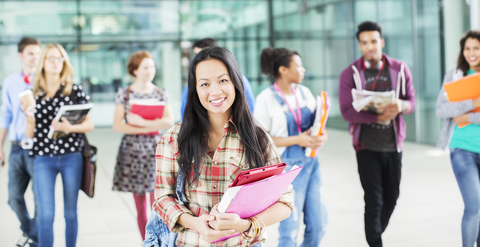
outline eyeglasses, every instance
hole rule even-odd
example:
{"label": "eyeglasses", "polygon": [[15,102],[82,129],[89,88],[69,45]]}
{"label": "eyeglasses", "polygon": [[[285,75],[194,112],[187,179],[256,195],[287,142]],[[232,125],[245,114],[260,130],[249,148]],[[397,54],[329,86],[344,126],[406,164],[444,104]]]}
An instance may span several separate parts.
{"label": "eyeglasses", "polygon": [[65,59],[64,57],[47,57],[46,60],[47,60],[53,63],[53,62],[57,61],[62,63],[66,60]]}

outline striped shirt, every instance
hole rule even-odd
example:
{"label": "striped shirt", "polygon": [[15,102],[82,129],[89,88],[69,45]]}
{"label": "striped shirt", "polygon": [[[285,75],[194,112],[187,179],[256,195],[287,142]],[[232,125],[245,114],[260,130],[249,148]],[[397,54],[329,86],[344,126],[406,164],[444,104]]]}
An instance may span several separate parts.
{"label": "striped shirt", "polygon": [[[188,213],[194,216],[200,216],[204,214],[209,214],[213,206],[219,203],[228,186],[242,170],[248,169],[243,159],[244,147],[240,141],[240,136],[235,125],[230,119],[224,125],[225,133],[221,142],[211,157],[208,155],[203,161],[199,179],[194,186],[189,186],[186,190],[186,194],[189,199],[186,207],[180,204],[175,192],[176,179],[178,175],[179,167],[177,160],[179,153],[177,139],[181,126],[181,122],[165,133],[157,146],[156,157],[157,180],[155,187],[155,198],[154,209],[172,232],[180,232],[176,242],[176,246],[249,246],[266,241],[266,234],[263,229],[260,236],[251,240],[246,240],[240,236],[233,237],[221,242],[210,244],[203,239],[198,232],[191,229],[187,229],[176,222],[183,213]],[[280,163],[281,159],[272,140],[270,138],[267,148],[267,166]],[[291,185],[278,200],[293,209],[294,205]]]}

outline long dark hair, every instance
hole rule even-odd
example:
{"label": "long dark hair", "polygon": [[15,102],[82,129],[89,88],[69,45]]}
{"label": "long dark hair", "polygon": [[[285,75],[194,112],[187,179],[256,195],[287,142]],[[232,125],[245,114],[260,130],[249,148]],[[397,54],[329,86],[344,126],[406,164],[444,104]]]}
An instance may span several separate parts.
{"label": "long dark hair", "polygon": [[276,79],[280,76],[279,71],[280,66],[288,67],[289,69],[291,60],[294,55],[299,55],[298,52],[294,51],[284,48],[275,48],[269,47],[262,50],[260,57],[260,62],[261,72],[268,76],[269,78]]}
{"label": "long dark hair", "polygon": [[470,38],[479,40],[480,42],[480,31],[476,30],[470,30],[464,35],[460,41],[460,50],[457,62],[457,68],[461,70],[463,72],[464,76],[467,75],[468,72],[470,68],[470,66],[467,61],[463,54],[465,47],[466,40]]}
{"label": "long dark hair", "polygon": [[184,116],[180,131],[178,137],[179,157],[178,162],[181,167],[181,172],[184,176],[183,191],[187,196],[185,188],[192,185],[198,180],[202,166],[202,162],[207,155],[207,150],[209,138],[208,133],[212,128],[207,111],[200,102],[196,88],[196,68],[199,63],[206,60],[215,59],[223,63],[227,68],[230,78],[234,85],[235,89],[235,99],[232,105],[232,120],[236,127],[240,136],[241,143],[244,147],[245,152],[241,155],[250,168],[265,166],[267,159],[266,151],[268,143],[268,138],[267,134],[263,129],[256,125],[247,103],[242,80],[242,75],[234,55],[226,49],[221,47],[209,47],[200,51],[193,59],[190,66],[188,78],[188,93]]}

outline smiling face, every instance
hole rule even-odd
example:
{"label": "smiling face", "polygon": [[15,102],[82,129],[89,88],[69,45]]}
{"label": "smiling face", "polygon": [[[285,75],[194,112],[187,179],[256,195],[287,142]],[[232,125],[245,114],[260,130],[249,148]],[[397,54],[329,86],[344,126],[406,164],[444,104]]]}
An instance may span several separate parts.
{"label": "smiling face", "polygon": [[235,98],[235,88],[229,74],[226,66],[220,61],[216,59],[211,59],[200,62],[196,67],[195,73],[196,75],[196,88],[199,99],[202,105],[208,112],[210,118],[217,117],[229,118],[231,114],[231,106],[233,105]]}
{"label": "smiling face", "polygon": [[44,65],[44,69],[45,73],[50,74],[59,74],[62,72],[64,65],[65,59],[57,48],[51,48],[46,54]]}
{"label": "smiling face", "polygon": [[367,61],[371,62],[372,64],[376,63],[382,59],[382,49],[384,46],[384,39],[383,39],[378,31],[364,31],[359,34],[359,48],[361,51],[363,55],[364,60]]}
{"label": "smiling face", "polygon": [[468,38],[465,43],[465,48],[464,46],[463,54],[465,58],[471,69],[478,71],[480,68],[480,41],[474,38]]}
{"label": "smiling face", "polygon": [[144,58],[140,64],[137,70],[133,71],[134,75],[135,75],[137,80],[139,81],[146,82],[151,82],[155,76],[156,72],[154,60],[151,58]]}

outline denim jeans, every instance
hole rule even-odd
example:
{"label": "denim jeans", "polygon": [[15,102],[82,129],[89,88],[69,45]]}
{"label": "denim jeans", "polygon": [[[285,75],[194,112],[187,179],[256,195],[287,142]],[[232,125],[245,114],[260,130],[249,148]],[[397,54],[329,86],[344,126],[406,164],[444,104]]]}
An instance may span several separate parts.
{"label": "denim jeans", "polygon": [[478,241],[480,220],[480,179],[479,174],[480,158],[480,154],[457,148],[450,148],[450,156],[453,170],[463,198],[465,208],[461,226],[462,232],[462,239],[463,247],[473,247],[476,241],[478,246],[480,246],[480,241]]}
{"label": "denim jeans", "polygon": [[67,247],[74,247],[76,244],[78,230],[77,211],[77,203],[81,182],[83,170],[83,158],[80,152],[51,156],[36,156],[35,161],[35,192],[38,200],[39,208],[38,232],[39,238],[39,245],[42,247],[52,247],[54,239],[53,225],[55,214],[55,185],[57,174],[60,173],[62,177],[64,206],[64,214],[66,225],[65,238]]}
{"label": "denim jeans", "polygon": [[17,145],[12,145],[9,157],[8,164],[9,168],[8,173],[8,203],[17,216],[20,222],[20,229],[30,237],[33,241],[37,242],[37,230],[36,217],[38,217],[38,204],[35,194],[34,196],[35,208],[34,217],[31,219],[26,206],[24,195],[30,181],[32,179],[32,190],[34,190],[34,185],[33,181],[34,177],[34,158],[28,156],[29,150],[25,150]]}
{"label": "denim jeans", "polygon": [[321,191],[322,183],[320,169],[320,165],[317,158],[310,158],[304,156],[296,159],[290,159],[282,157],[282,161],[287,164],[286,171],[289,171],[294,165],[303,166],[302,170],[293,182],[293,189],[295,208],[290,217],[280,222],[279,231],[280,236],[279,243],[279,247],[290,246],[296,246],[297,238],[300,225],[300,220],[303,211],[303,221],[305,225],[305,229],[302,246],[315,247],[319,245],[324,235],[328,221],[326,208]]}
{"label": "denim jeans", "polygon": [[177,235],[176,233],[171,233],[166,224],[162,221],[157,213],[153,210],[149,214],[148,220],[145,231],[145,238],[143,247],[171,247],[175,246]]}
{"label": "denim jeans", "polygon": [[[178,234],[170,232],[165,222],[162,221],[157,213],[152,209],[146,225],[145,234],[144,247],[174,247]],[[178,175],[176,179],[176,194],[180,204],[183,205],[186,199],[183,193],[183,184],[184,176],[179,169]]]}

